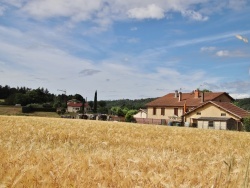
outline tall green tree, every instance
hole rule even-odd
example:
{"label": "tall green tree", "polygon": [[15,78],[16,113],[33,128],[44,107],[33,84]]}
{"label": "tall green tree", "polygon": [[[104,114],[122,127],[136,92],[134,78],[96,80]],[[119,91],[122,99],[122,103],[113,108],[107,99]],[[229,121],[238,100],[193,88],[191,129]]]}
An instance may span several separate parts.
{"label": "tall green tree", "polygon": [[97,113],[97,91],[95,91],[94,100],[93,112],[96,113]]}

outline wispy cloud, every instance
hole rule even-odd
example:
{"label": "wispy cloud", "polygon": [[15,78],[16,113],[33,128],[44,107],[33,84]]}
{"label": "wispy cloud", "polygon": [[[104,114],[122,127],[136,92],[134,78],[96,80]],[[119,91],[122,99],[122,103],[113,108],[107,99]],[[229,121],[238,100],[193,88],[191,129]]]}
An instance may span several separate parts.
{"label": "wispy cloud", "polygon": [[204,16],[200,13],[193,10],[186,10],[182,12],[182,16],[183,15],[186,17],[190,18],[191,20],[200,21],[206,21],[210,18],[208,16]]}
{"label": "wispy cloud", "polygon": [[170,45],[172,47],[179,47],[184,46],[197,44],[202,43],[206,43],[210,42],[217,41],[224,39],[226,39],[230,38],[235,39],[235,35],[238,33],[243,34],[250,34],[250,30],[245,30],[243,31],[237,31],[228,33],[224,33],[217,35],[203,37],[199,38],[195,38],[188,40],[184,40],[178,41]]}
{"label": "wispy cloud", "polygon": [[250,57],[250,56],[249,54],[242,51],[231,51],[225,50],[221,50],[216,52],[216,56],[221,57]]}
{"label": "wispy cloud", "polygon": [[210,47],[203,47],[199,50],[202,52],[212,52],[216,50],[216,47],[212,46],[208,46]]}

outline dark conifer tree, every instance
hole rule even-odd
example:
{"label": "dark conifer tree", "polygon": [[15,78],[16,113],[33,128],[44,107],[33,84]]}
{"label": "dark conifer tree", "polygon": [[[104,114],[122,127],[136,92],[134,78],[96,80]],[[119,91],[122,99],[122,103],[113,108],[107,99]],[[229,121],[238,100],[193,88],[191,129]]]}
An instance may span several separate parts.
{"label": "dark conifer tree", "polygon": [[96,113],[97,113],[97,91],[95,91],[94,99],[94,103],[93,112]]}

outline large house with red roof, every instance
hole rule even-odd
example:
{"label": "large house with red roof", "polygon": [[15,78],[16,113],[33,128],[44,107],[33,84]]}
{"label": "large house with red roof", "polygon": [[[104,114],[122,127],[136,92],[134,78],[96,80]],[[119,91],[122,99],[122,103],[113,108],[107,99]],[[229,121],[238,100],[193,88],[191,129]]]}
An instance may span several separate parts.
{"label": "large house with red roof", "polygon": [[250,115],[248,112],[232,104],[234,100],[228,93],[224,92],[202,92],[198,90],[188,93],[184,93],[176,91],[175,93],[170,93],[162,97],[156,99],[146,104],[147,108],[147,123],[153,122],[159,124],[185,124],[186,126],[202,128],[213,129],[231,129],[242,130],[242,119],[245,117]]}

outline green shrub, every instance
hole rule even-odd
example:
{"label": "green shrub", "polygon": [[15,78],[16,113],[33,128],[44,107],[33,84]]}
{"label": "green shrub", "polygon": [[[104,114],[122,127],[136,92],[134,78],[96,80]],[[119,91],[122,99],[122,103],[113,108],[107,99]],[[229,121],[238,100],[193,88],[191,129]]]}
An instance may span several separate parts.
{"label": "green shrub", "polygon": [[133,116],[134,115],[139,111],[135,110],[130,110],[126,113],[125,120],[127,122],[134,122],[135,120]]}
{"label": "green shrub", "polygon": [[244,117],[243,122],[244,129],[246,132],[250,132],[250,116],[245,118]]}
{"label": "green shrub", "polygon": [[32,112],[32,108],[29,106],[23,106],[22,109],[22,113],[31,113]]}

